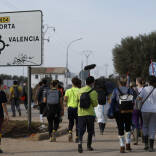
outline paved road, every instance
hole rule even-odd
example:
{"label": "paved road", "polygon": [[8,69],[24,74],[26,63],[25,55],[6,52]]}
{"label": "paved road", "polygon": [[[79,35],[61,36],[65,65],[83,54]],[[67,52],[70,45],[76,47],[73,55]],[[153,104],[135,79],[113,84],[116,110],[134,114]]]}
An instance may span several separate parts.
{"label": "paved road", "polygon": [[[4,151],[4,156],[56,156],[62,156],[60,155],[67,156],[73,156],[80,155],[77,151],[77,144],[75,143],[68,143],[67,140],[67,135],[56,138],[58,142],[54,143],[49,142],[49,140],[39,141],[30,141],[29,138],[15,139],[13,139],[3,138],[2,143],[2,147]],[[83,155],[86,156],[90,155],[97,156],[104,156],[102,155],[111,156],[116,156],[121,155],[119,152],[119,146],[117,133],[115,121],[114,123],[113,120],[109,121],[108,122],[105,132],[103,136],[100,136],[98,128],[96,123],[96,135],[93,139],[93,146],[96,150],[92,152],[88,152],[86,149],[86,134],[84,138],[84,143],[83,145],[84,151]],[[140,156],[145,156],[148,154],[151,156],[155,156],[156,152],[152,153],[145,152],[143,149],[143,144],[141,143],[137,146],[132,146],[133,149],[132,152],[126,153],[127,156],[133,156],[131,155]],[[39,114],[37,110],[33,110],[32,112],[33,120],[39,120]],[[23,105],[22,107],[22,118],[17,117],[13,119],[15,120],[20,119],[26,119],[26,115]],[[63,124],[67,126],[67,118],[66,114],[64,118]]]}

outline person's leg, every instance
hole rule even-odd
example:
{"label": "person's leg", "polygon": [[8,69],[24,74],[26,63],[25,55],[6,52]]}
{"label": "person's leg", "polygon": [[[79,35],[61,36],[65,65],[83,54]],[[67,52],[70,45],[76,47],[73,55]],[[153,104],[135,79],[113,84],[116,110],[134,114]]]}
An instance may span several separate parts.
{"label": "person's leg", "polygon": [[1,148],[1,144],[2,134],[1,130],[3,122],[4,119],[2,118],[0,118],[0,153],[4,153],[3,152]]}
{"label": "person's leg", "polygon": [[74,124],[74,112],[73,108],[69,107],[68,110],[68,118],[69,122],[68,129],[69,134],[68,137],[68,141],[71,142],[73,141],[72,132]]}
{"label": "person's leg", "polygon": [[55,139],[53,139],[53,132],[54,124],[53,126],[54,122],[54,117],[50,114],[51,115],[47,115],[48,125],[49,137],[51,142],[55,141]]}
{"label": "person's leg", "polygon": [[27,112],[28,107],[27,100],[24,100],[24,105]]}
{"label": "person's leg", "polygon": [[15,105],[18,112],[19,112],[19,116],[21,116],[21,112],[19,100],[17,98],[15,101]]}
{"label": "person's leg", "polygon": [[151,115],[150,114],[149,128],[149,143],[150,147],[149,148],[149,152],[153,152],[154,150],[154,142],[156,130],[156,113],[150,113]]}
{"label": "person's leg", "polygon": [[13,99],[11,99],[11,104],[12,116],[15,117],[16,116],[15,105],[15,100]]}
{"label": "person's leg", "polygon": [[122,114],[120,113],[115,113],[115,117],[117,125],[119,138],[120,146],[120,152],[123,153],[125,152],[125,147],[124,132],[124,119],[122,118],[124,118]]}
{"label": "person's leg", "polygon": [[75,142],[78,143],[78,119],[77,108],[75,108],[74,111],[74,116],[76,128],[76,135]]}
{"label": "person's leg", "polygon": [[148,137],[149,131],[149,127],[150,113],[146,112],[144,112],[142,113],[143,123],[143,132],[145,145],[144,149],[147,150],[148,150],[149,147],[148,142],[149,138],[148,140],[149,135]]}
{"label": "person's leg", "polygon": [[43,118],[43,114],[45,109],[46,104],[42,103],[39,105],[40,111],[40,121],[42,125],[41,124],[41,128],[44,128],[45,127]]}
{"label": "person's leg", "polygon": [[128,114],[123,114],[124,116],[124,122],[126,134],[126,150],[131,150],[131,145],[130,147],[131,139],[131,134],[132,120],[132,114],[130,113],[126,113]]}
{"label": "person's leg", "polygon": [[87,144],[87,148],[89,151],[93,151],[94,150],[91,146],[92,142],[92,137],[94,133],[94,123],[95,117],[93,116],[88,116],[87,119],[87,129],[88,135]]}
{"label": "person's leg", "polygon": [[83,152],[82,144],[83,138],[83,136],[86,130],[86,117],[84,116],[79,116],[78,119],[78,135],[79,139],[78,148],[78,152],[81,153]]}

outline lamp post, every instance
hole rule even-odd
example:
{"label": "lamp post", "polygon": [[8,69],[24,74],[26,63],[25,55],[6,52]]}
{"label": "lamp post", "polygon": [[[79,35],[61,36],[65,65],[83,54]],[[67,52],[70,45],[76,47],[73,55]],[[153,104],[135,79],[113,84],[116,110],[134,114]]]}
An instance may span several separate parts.
{"label": "lamp post", "polygon": [[83,39],[84,38],[79,38],[74,40],[73,40],[68,44],[66,52],[66,75],[65,73],[66,80],[65,78],[66,81],[65,83],[67,88],[68,83],[68,57],[69,47],[74,43],[78,41]]}

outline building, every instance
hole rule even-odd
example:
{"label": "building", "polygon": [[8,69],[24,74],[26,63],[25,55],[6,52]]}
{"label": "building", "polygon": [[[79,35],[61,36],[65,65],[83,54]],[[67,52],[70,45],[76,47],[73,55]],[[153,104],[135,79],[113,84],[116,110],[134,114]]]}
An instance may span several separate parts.
{"label": "building", "polygon": [[32,67],[31,70],[31,84],[33,89],[36,85],[37,84],[44,78],[49,77],[53,79],[51,80],[58,80],[62,82],[64,85],[65,79],[66,68],[64,67]]}

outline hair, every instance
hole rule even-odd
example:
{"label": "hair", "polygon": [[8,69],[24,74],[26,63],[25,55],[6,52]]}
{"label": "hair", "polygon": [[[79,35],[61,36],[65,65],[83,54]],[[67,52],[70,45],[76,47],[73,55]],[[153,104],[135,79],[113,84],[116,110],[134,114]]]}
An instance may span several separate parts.
{"label": "hair", "polygon": [[118,79],[118,85],[125,86],[126,86],[127,82],[127,80],[126,76],[120,76]]}
{"label": "hair", "polygon": [[56,87],[58,85],[58,81],[57,80],[53,80],[51,83],[52,87]]}
{"label": "hair", "polygon": [[82,82],[79,78],[78,80],[77,87],[80,88],[81,88]]}
{"label": "hair", "polygon": [[154,76],[150,76],[148,80],[149,84],[154,87],[156,87],[156,77]]}
{"label": "hair", "polygon": [[133,80],[132,82],[131,80],[130,85],[131,88],[136,87],[136,84]]}
{"label": "hair", "polygon": [[13,80],[13,84],[16,85],[19,83],[15,80],[14,82]]}
{"label": "hair", "polygon": [[43,80],[42,78],[42,82],[45,86],[47,84],[47,80],[44,78]]}
{"label": "hair", "polygon": [[0,85],[2,85],[3,84],[3,80],[1,78],[0,80]]}
{"label": "hair", "polygon": [[136,79],[139,84],[144,85],[145,83],[142,77],[137,77]]}
{"label": "hair", "polygon": [[43,82],[41,80],[39,83],[39,86],[42,86]]}
{"label": "hair", "polygon": [[72,77],[72,84],[75,86],[77,86],[79,80],[78,77],[74,77],[73,79]]}
{"label": "hair", "polygon": [[89,85],[90,85],[95,82],[95,80],[93,76],[89,76],[86,80],[86,84]]}

